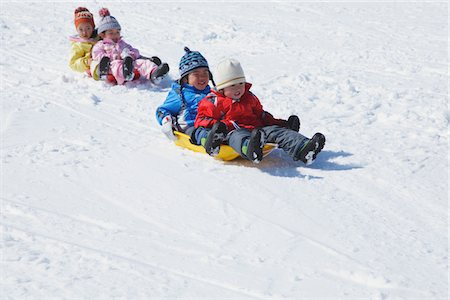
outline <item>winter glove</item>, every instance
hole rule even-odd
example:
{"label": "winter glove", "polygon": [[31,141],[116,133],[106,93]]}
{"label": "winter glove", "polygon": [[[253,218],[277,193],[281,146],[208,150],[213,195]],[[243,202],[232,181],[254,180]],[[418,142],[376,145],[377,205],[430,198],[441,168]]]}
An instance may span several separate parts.
{"label": "winter glove", "polygon": [[177,139],[176,138],[173,132],[172,119],[173,118],[169,115],[168,115],[163,118],[162,123],[161,131],[171,140],[173,141]]}
{"label": "winter glove", "polygon": [[297,115],[292,115],[288,118],[287,123],[287,128],[288,128],[297,132],[299,131],[300,127],[300,121]]}
{"label": "winter glove", "polygon": [[121,53],[121,58],[124,59],[127,57],[131,57],[131,53],[129,49],[128,48],[124,48]]}

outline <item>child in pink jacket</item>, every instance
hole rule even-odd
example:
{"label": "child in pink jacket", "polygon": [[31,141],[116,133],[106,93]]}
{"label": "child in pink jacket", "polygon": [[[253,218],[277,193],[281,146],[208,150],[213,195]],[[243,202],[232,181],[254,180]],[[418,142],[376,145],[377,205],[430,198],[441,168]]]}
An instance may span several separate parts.
{"label": "child in pink jacket", "polygon": [[101,19],[97,27],[98,34],[102,39],[94,45],[92,52],[92,57],[98,64],[98,75],[93,78],[107,79],[112,82],[116,81],[119,84],[136,79],[142,76],[154,82],[158,81],[169,72],[169,67],[167,63],[161,63],[160,59],[154,56],[150,59],[142,58],[138,50],[134,48],[123,40],[121,36],[121,27],[117,20],[111,16],[107,8],[102,8],[99,12]]}

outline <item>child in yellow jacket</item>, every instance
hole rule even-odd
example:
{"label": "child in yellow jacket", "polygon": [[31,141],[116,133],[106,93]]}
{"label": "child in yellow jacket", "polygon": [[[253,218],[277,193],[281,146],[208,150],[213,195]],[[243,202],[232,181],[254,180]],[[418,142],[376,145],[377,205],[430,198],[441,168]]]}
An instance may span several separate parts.
{"label": "child in yellow jacket", "polygon": [[94,19],[92,13],[87,9],[83,7],[78,7],[74,13],[74,22],[78,34],[69,38],[71,42],[71,56],[69,64],[72,70],[79,72],[84,72],[90,77],[97,72],[93,72],[97,66],[96,64],[92,64],[91,51],[93,46],[99,39],[96,33]]}

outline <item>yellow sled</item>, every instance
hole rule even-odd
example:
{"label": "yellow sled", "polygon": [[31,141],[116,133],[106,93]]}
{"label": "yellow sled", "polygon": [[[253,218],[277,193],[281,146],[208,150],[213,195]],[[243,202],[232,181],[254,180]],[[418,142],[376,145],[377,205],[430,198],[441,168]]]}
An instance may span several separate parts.
{"label": "yellow sled", "polygon": [[[183,133],[176,131],[173,132],[177,138],[175,142],[176,145],[185,148],[189,149],[193,151],[206,154],[205,148],[203,146],[195,145],[190,142],[190,137]],[[220,159],[226,161],[231,161],[241,156],[230,146],[228,145],[221,145],[219,153],[215,158]],[[268,143],[264,145],[263,152],[263,156],[267,155],[275,149],[277,145],[272,143]]]}

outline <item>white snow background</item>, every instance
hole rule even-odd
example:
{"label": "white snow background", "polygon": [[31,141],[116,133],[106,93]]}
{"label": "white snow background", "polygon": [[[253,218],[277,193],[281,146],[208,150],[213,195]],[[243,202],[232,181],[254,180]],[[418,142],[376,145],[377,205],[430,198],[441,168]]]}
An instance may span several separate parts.
{"label": "white snow background", "polygon": [[[0,12],[1,48],[1,299],[448,299],[448,2],[386,2],[380,3],[208,2],[10,2],[2,1]],[[327,138],[326,147],[311,167],[293,161],[279,149],[256,165],[241,159],[227,163],[173,145],[160,131],[154,111],[165,99],[172,80],[178,78],[178,64],[185,46],[202,53],[213,68],[223,58],[238,58],[264,107],[276,117],[301,116],[301,132],[308,136],[321,131]],[[68,36],[74,34],[73,11],[78,6],[87,6],[98,19],[98,10],[105,5],[121,24],[124,39],[146,55],[157,55],[171,65],[170,76],[157,87],[144,82],[115,87],[71,71],[68,64],[70,46]]]}

